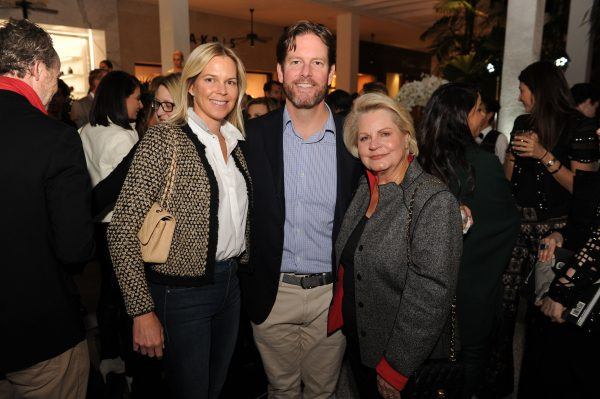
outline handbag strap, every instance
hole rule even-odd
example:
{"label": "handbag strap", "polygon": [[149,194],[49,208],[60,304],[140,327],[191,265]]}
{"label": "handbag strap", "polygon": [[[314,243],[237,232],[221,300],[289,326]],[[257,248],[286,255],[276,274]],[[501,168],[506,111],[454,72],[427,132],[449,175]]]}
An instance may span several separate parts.
{"label": "handbag strap", "polygon": [[177,157],[177,150],[176,133],[173,128],[173,133],[171,136],[171,142],[173,146],[173,153],[171,159],[171,161],[167,175],[164,189],[161,197],[160,204],[161,208],[165,209],[169,209],[169,202],[173,189],[175,178],[176,167]]}
{"label": "handbag strap", "polygon": [[[416,187],[411,196],[408,207],[408,219],[406,233],[406,253],[407,265],[412,265],[411,254],[411,227],[413,219],[414,204],[417,192],[424,183],[422,180]],[[456,352],[456,322],[457,318],[456,313],[456,297],[453,297],[451,308],[451,332],[450,339],[449,360],[453,362],[457,361]],[[408,275],[408,266],[406,272]],[[405,280],[408,276],[406,275]]]}

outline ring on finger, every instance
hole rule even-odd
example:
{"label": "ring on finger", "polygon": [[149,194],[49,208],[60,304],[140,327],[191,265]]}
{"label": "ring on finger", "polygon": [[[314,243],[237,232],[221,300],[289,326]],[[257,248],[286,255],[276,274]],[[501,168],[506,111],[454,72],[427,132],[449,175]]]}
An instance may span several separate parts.
{"label": "ring on finger", "polygon": [[544,243],[540,243],[539,248],[541,250],[549,249],[547,248],[549,247],[548,244]]}

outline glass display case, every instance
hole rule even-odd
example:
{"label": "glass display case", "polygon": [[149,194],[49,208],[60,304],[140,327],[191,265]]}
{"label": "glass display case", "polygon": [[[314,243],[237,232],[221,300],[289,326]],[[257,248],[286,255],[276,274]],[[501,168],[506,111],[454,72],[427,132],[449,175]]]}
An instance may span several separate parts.
{"label": "glass display case", "polygon": [[58,54],[61,61],[61,78],[68,86],[72,88],[72,97],[76,100],[87,95],[89,87],[88,82],[88,77],[90,70],[97,67],[98,63],[102,60],[106,58],[106,51],[105,32],[101,30],[89,29],[56,25],[49,25],[39,24],[52,36],[54,47]]}
{"label": "glass display case", "polygon": [[59,55],[61,63],[61,74],[60,78],[72,89],[72,98],[77,99],[86,96],[89,88],[88,83],[88,76],[92,66],[89,42],[88,37],[83,37],[61,33],[51,33],[55,50]]}

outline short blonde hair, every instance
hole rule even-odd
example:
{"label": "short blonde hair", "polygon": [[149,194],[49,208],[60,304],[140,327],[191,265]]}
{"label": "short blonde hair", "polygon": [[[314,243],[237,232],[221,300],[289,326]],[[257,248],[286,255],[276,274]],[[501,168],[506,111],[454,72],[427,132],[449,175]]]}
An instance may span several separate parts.
{"label": "short blonde hair", "polygon": [[409,112],[396,101],[386,95],[378,93],[368,93],[357,98],[354,103],[352,110],[347,117],[344,124],[344,142],[347,149],[354,157],[358,158],[358,120],[360,116],[366,113],[377,110],[386,110],[391,113],[393,122],[401,131],[409,136],[409,152],[415,156],[418,156],[418,148],[415,136],[415,130],[412,117]]}
{"label": "short blonde hair", "polygon": [[150,86],[150,90],[154,95],[158,89],[161,85],[165,87],[171,96],[174,100],[178,98],[179,94],[181,79],[181,73],[173,73],[163,76],[158,76],[154,78],[151,82]]}
{"label": "short blonde hair", "polygon": [[179,87],[178,93],[174,93],[173,97],[176,103],[174,112],[169,122],[181,125],[187,123],[187,111],[188,107],[193,107],[194,98],[188,93],[189,89],[211,60],[217,56],[225,56],[233,60],[236,66],[237,74],[238,97],[234,108],[225,119],[232,124],[244,134],[244,130],[243,117],[241,103],[246,90],[246,72],[243,64],[234,51],[226,47],[222,43],[216,42],[199,45],[190,55],[183,69],[181,76],[181,83]]}

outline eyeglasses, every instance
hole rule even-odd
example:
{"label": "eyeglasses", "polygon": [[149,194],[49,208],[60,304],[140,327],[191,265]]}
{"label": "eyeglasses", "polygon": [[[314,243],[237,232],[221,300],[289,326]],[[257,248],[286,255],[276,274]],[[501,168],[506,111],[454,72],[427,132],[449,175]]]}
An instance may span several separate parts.
{"label": "eyeglasses", "polygon": [[152,108],[156,110],[160,107],[165,112],[172,112],[174,108],[175,104],[171,102],[160,102],[155,99],[152,102]]}

